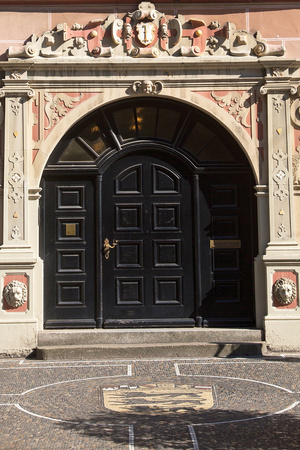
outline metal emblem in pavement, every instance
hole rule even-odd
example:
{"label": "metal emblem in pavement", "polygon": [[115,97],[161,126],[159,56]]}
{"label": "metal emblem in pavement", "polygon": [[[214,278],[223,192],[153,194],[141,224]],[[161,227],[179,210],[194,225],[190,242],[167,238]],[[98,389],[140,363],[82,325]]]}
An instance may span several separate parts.
{"label": "metal emblem in pavement", "polygon": [[121,413],[138,413],[139,411],[145,413],[146,408],[151,415],[151,410],[156,413],[173,412],[197,411],[212,408],[214,403],[213,396],[212,387],[208,386],[194,386],[171,383],[155,383],[136,386],[123,385],[101,388],[101,404],[108,409]]}

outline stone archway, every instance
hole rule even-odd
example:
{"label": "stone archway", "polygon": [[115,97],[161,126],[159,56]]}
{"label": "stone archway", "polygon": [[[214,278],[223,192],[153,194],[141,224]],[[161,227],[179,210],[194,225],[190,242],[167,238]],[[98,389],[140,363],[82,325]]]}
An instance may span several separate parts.
{"label": "stone archway", "polygon": [[[210,117],[182,103],[160,98],[155,99],[139,97],[110,104],[92,113],[70,130],[59,143],[49,160],[43,176],[44,201],[43,205],[45,246],[44,251],[47,275],[45,295],[46,327],[139,326],[143,324],[178,326],[237,326],[254,324],[253,259],[256,254],[256,231],[254,217],[253,175],[246,157],[231,136]],[[107,238],[112,246],[114,240],[120,242],[115,252],[104,244]],[[111,270],[107,265],[105,249],[113,254]],[[250,236],[245,230],[250,221],[253,225]],[[164,223],[164,218],[174,222],[171,228]],[[106,308],[108,297],[113,303],[113,307]],[[155,188],[155,183],[161,183],[162,188]],[[144,265],[148,255],[150,260]]]}

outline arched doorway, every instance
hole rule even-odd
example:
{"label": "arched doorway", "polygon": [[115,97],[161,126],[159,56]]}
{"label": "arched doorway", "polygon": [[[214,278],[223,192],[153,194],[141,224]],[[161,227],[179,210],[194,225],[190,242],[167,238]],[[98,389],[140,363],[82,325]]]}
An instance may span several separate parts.
{"label": "arched doorway", "polygon": [[98,110],[72,128],[62,139],[52,154],[44,171],[42,183],[42,256],[45,266],[45,328],[83,327],[192,326],[254,326],[254,298],[253,261],[256,254],[256,238],[257,234],[255,214],[254,179],[249,163],[242,151],[228,133],[210,117],[195,109],[171,100],[148,98],[136,98],[109,105]]}

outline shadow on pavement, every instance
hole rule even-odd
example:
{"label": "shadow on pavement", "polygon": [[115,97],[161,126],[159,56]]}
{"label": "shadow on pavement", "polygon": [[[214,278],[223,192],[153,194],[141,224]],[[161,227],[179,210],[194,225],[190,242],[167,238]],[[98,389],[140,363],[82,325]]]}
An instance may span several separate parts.
{"label": "shadow on pavement", "polygon": [[249,411],[245,412],[229,410],[212,409],[204,412],[197,412],[187,409],[183,412],[167,412],[156,408],[150,412],[142,409],[132,414],[111,413],[111,411],[100,413],[74,423],[61,423],[60,426],[69,430],[98,438],[105,448],[123,448],[129,441],[129,426],[134,432],[134,449],[194,449],[192,439],[188,426],[192,424],[192,430],[195,434],[199,449],[300,449],[300,435],[299,431],[300,417],[295,415],[295,409],[288,413],[279,414],[268,417],[256,418],[263,414],[258,411]]}

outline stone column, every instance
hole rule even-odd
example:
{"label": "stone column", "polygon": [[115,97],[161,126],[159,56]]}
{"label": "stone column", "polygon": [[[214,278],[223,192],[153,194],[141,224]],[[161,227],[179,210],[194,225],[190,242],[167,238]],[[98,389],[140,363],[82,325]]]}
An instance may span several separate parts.
{"label": "stone column", "polygon": [[274,247],[290,245],[297,245],[295,239],[294,213],[293,208],[293,185],[292,152],[290,126],[290,93],[296,93],[296,88],[289,86],[270,86],[266,85],[261,88],[261,93],[267,95],[268,138],[268,161],[269,183],[269,204],[270,226],[270,240],[269,247]]}
{"label": "stone column", "polygon": [[[290,114],[290,95],[296,93],[296,88],[291,85],[287,76],[288,69],[282,72],[282,78],[277,81],[271,78],[272,72],[267,77],[267,84],[261,88],[261,93],[266,95],[268,131],[268,173],[269,195],[269,229],[270,239],[263,260],[266,270],[267,314],[265,318],[265,328],[267,345],[273,350],[290,351],[300,349],[300,340],[299,278],[300,268],[300,249],[296,241],[294,211],[292,151]],[[278,287],[282,291],[278,293]]]}
{"label": "stone column", "polygon": [[29,217],[29,208],[28,201],[33,192],[28,192],[28,168],[32,161],[29,132],[31,128],[31,119],[29,111],[29,99],[34,96],[34,91],[28,85],[25,71],[21,75],[17,70],[7,72],[6,77],[3,81],[4,86],[0,91],[0,96],[3,100],[5,109],[4,120],[4,157],[3,190],[3,242],[0,248],[0,271],[1,293],[8,289],[13,285],[21,286],[26,294],[26,298],[22,304],[9,304],[4,296],[0,310],[0,325],[2,345],[9,352],[15,353],[22,349],[28,353],[36,346],[37,326],[38,321],[36,317],[37,308],[34,302],[35,281],[42,277],[42,272],[37,266],[38,256],[30,241],[29,234],[30,228],[38,234],[38,223],[36,217]]}
{"label": "stone column", "polygon": [[0,96],[5,98],[4,156],[4,184],[3,188],[4,196],[3,200],[4,204],[3,229],[3,247],[9,247],[19,245],[23,246],[28,245],[27,212],[27,185],[28,141],[27,135],[28,129],[28,98],[33,97],[34,91],[27,86],[18,84],[14,86],[12,84],[5,87],[0,90]]}

